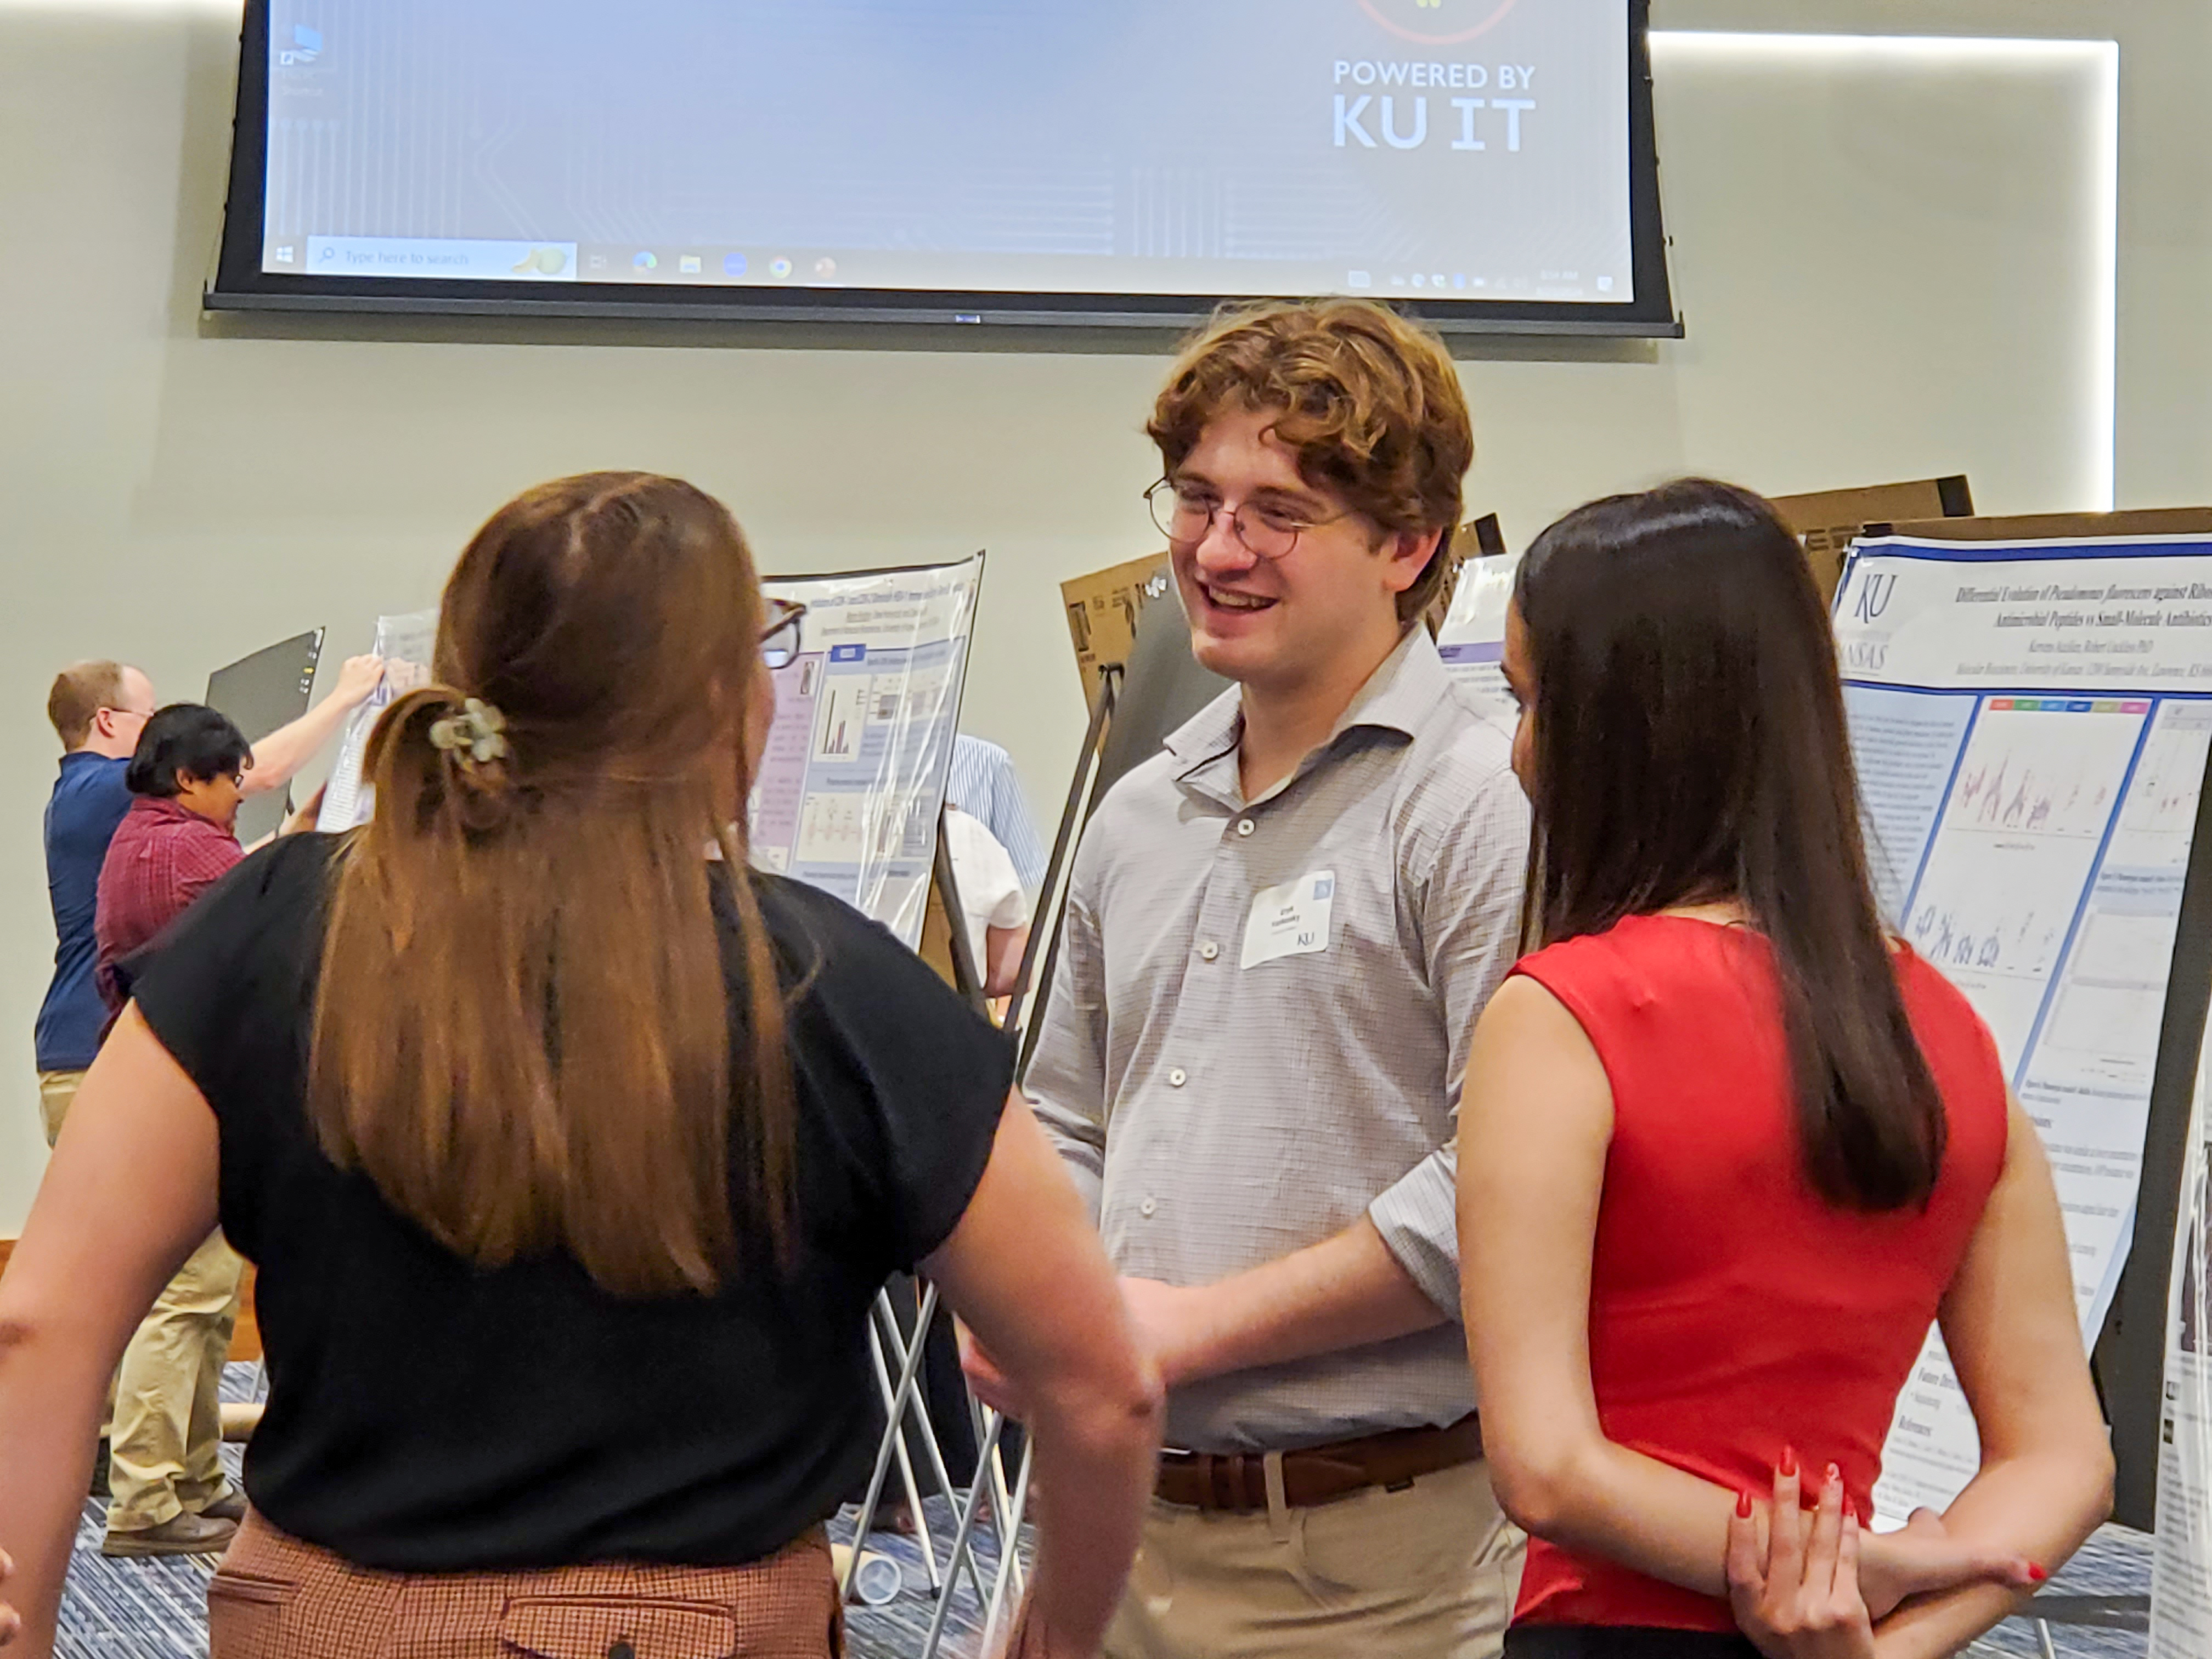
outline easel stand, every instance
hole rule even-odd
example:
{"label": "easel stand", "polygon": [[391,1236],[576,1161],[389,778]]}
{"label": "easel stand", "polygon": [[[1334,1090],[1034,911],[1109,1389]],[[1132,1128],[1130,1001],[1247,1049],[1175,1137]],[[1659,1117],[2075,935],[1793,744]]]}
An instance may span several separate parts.
{"label": "easel stand", "polygon": [[[870,1333],[872,1357],[888,1419],[856,1524],[855,1547],[839,1588],[847,1601],[891,1470],[895,1464],[913,1513],[935,1608],[921,1659],[938,1659],[956,1595],[963,1577],[971,1589],[987,1652],[1005,1619],[1020,1605],[1025,1585],[1020,1555],[1020,1530],[1030,1484],[1030,1450],[1025,1444],[1010,1487],[1000,1449],[1007,1422],[999,1412],[969,1400],[978,1443],[977,1478],[964,1492],[955,1487],[944,1461],[919,1381],[930,1329],[939,1307],[937,1286],[924,1285],[910,1340],[902,1328],[888,1289],[878,1292]],[[1018,1077],[1025,1070],[1034,1048],[1036,1030],[1021,1024],[1024,1011],[1042,1006],[1056,962],[1073,849],[1096,798],[1101,758],[1122,683],[1122,669],[1103,669],[1006,1015],[1006,1028],[1018,1053]],[[940,818],[932,882],[949,923],[947,945],[956,990],[980,1012],[986,1008],[984,981],[969,941],[957,883]],[[927,1451],[925,1472],[955,1511],[955,1530],[941,1566],[904,1432],[910,1423]],[[974,1547],[979,1524],[994,1528],[998,1565],[988,1577]]]}

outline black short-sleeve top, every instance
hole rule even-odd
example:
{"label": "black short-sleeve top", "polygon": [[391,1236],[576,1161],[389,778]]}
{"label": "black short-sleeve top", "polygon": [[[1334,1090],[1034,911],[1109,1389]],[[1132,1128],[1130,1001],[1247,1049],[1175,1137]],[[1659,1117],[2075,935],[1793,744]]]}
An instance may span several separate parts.
{"label": "black short-sleeve top", "polygon": [[766,1557],[830,1515],[869,1468],[880,1406],[866,1344],[869,1305],[888,1274],[910,1267],[948,1237],[979,1184],[1012,1080],[1009,1046],[894,937],[830,896],[770,874],[750,877],[793,1000],[787,1030],[799,1110],[798,1251],[787,1271],[735,1273],[716,1295],[640,1299],[610,1295],[562,1255],[484,1270],[454,1255],[388,1205],[366,1176],[340,1170],[317,1147],[304,1107],[313,1008],[337,841],[300,835],[252,857],[189,911],[143,970],[135,999],[149,1027],[204,1094],[219,1122],[221,1223],[231,1243],[258,1266],[258,1312],[270,1382],[268,1412],[248,1450],[246,1487],[257,1508],[275,1526],[365,1567],[414,1572],[509,1569],[615,1560],[728,1565]]}

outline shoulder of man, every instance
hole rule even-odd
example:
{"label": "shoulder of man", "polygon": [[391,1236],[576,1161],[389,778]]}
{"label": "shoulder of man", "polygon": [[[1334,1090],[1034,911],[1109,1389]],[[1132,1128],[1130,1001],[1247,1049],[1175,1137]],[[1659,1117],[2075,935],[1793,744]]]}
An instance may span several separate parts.
{"label": "shoulder of man", "polygon": [[1189,763],[1164,747],[1117,780],[1099,800],[1078,843],[1072,877],[1079,887],[1088,887],[1110,876],[1125,860],[1141,861],[1157,854],[1162,837],[1171,832],[1179,793],[1173,781]]}
{"label": "shoulder of man", "polygon": [[1525,855],[1528,812],[1526,798],[1511,769],[1511,738],[1500,723],[1464,702],[1454,690],[1449,705],[1423,729],[1409,749],[1400,774],[1399,797],[1394,819],[1399,832],[1401,855],[1425,866],[1442,847],[1471,835],[1500,839],[1507,843],[1499,850],[1516,860]]}

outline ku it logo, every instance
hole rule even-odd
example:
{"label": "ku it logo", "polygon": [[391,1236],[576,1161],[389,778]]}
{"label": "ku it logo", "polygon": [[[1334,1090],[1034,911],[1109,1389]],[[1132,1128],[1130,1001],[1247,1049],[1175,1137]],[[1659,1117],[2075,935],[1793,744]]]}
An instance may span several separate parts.
{"label": "ku it logo", "polygon": [[1425,46],[1449,46],[1470,41],[1489,31],[1513,9],[1518,0],[1357,0],[1359,9],[1386,30],[1404,40]]}

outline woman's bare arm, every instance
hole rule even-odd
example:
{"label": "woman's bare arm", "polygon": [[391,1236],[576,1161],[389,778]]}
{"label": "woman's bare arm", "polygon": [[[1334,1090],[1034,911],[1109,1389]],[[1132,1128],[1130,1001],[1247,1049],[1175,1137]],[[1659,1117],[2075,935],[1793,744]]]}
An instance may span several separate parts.
{"label": "woman's bare arm", "polygon": [[77,1093],[27,1222],[0,1286],[0,1547],[16,1564],[9,1596],[24,1621],[21,1642],[26,1659],[45,1659],[50,1650],[73,1534],[86,1486],[108,1380],[131,1334],[162,1286],[216,1225],[217,1139],[216,1119],[197,1088],[131,1007],[127,1006]]}
{"label": "woman's bare arm", "polygon": [[1032,1615],[1042,1620],[1052,1653],[1093,1653],[1120,1598],[1151,1488],[1163,1410],[1163,1394],[1153,1368],[1137,1349],[1117,1283],[1081,1200],[1024,1100],[1017,1094],[1009,1099],[986,1174],[957,1228],[923,1267],[992,1356],[1024,1405],[1034,1445],[1039,1544]]}
{"label": "woman's bare arm", "polygon": [[[2046,1157],[2033,1123],[2015,1102],[2011,1108],[2004,1169],[1942,1306],[1941,1324],[1947,1349],[1976,1420],[1983,1454],[1979,1473],[1942,1517],[1953,1539],[2020,1553],[2045,1570],[2056,1570],[2110,1512],[2114,1466],[2081,1338],[2063,1220]],[[1931,1659],[1956,1651],[2020,1605],[2016,1591],[1979,1584],[1911,1602],[1882,1622],[1875,1635],[1882,1659]]]}

